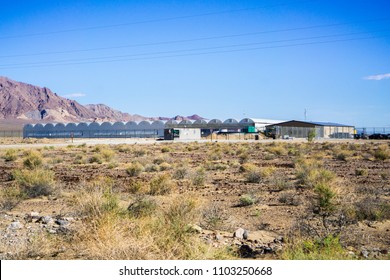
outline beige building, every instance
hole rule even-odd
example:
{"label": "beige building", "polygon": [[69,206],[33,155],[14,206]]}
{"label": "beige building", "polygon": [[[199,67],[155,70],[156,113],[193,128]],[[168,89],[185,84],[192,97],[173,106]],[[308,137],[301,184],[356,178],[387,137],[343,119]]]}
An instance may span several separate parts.
{"label": "beige building", "polygon": [[289,121],[270,125],[266,127],[266,132],[276,138],[307,138],[310,132],[315,131],[315,138],[333,139],[348,139],[352,138],[355,133],[355,128],[354,126],[335,123],[327,122],[311,122],[291,120],[293,121]]}

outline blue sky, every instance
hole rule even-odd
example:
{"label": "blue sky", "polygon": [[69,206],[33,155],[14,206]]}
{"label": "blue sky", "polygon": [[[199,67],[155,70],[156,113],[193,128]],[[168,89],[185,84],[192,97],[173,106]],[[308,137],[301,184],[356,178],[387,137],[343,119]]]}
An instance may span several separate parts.
{"label": "blue sky", "polygon": [[236,1],[49,1],[10,1],[2,6],[0,25],[0,75],[15,80],[48,87],[58,94],[76,100],[82,104],[103,103],[125,112],[147,116],[166,116],[198,114],[207,118],[250,117],[286,120],[295,119],[303,120],[306,108],[307,120],[340,122],[357,126],[390,126],[390,3],[386,1],[306,1],[302,0]]}

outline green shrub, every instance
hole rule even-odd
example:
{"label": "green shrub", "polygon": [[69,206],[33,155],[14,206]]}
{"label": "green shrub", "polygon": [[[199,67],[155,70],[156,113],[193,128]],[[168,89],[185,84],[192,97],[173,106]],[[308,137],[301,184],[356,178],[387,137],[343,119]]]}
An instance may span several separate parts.
{"label": "green shrub", "polygon": [[343,248],[338,237],[330,235],[322,239],[310,239],[293,241],[288,243],[283,252],[281,258],[287,260],[335,260],[350,259],[346,252]]}
{"label": "green shrub", "polygon": [[252,194],[245,194],[241,196],[239,200],[239,206],[246,207],[244,206],[249,206],[255,204],[257,202],[257,198]]}
{"label": "green shrub", "polygon": [[309,131],[307,138],[308,142],[313,142],[314,138],[315,140],[316,134],[316,133],[314,129],[313,129]]}
{"label": "green shrub", "polygon": [[31,151],[27,151],[23,160],[23,166],[29,169],[34,169],[42,166],[43,162],[42,154],[38,151],[34,150],[29,150]]}
{"label": "green shrub", "polygon": [[55,186],[54,173],[50,170],[39,169],[29,170],[26,169],[22,170],[16,170],[12,173],[13,177],[16,182],[21,188],[22,192],[24,192],[27,196],[32,198],[34,197],[50,195],[55,191]]}
{"label": "green shrub", "polygon": [[138,162],[135,162],[129,165],[126,169],[127,174],[132,177],[135,177],[140,175],[144,170],[144,168],[142,164]]}
{"label": "green shrub", "polygon": [[330,186],[325,183],[320,183],[315,186],[314,190],[317,195],[318,205],[322,210],[327,211],[332,211],[334,208],[334,203],[333,199],[335,198],[336,194],[332,189]]}

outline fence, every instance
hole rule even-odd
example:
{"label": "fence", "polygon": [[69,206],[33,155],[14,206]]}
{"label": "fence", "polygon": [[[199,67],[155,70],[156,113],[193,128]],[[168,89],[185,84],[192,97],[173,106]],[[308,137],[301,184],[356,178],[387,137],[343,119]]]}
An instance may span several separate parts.
{"label": "fence", "polygon": [[356,128],[357,132],[357,134],[373,135],[374,134],[390,134],[390,127],[365,127],[361,128]]}
{"label": "fence", "polygon": [[39,138],[156,138],[163,137],[163,130],[151,129],[144,129],[142,130],[77,130],[73,131],[65,130],[58,130],[44,131],[46,130],[38,131],[24,131],[24,137]]}
{"label": "fence", "polygon": [[23,131],[18,130],[12,131],[14,130],[6,130],[4,131],[0,131],[0,138],[3,137],[13,137],[22,138],[23,136]]}

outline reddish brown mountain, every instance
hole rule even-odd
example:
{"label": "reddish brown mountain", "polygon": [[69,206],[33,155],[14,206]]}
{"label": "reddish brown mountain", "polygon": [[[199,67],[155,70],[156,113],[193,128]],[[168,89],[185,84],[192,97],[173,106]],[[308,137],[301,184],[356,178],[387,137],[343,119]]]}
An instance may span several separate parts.
{"label": "reddish brown mountain", "polygon": [[133,115],[116,110],[104,104],[90,104],[84,106],[75,101],[59,96],[46,87],[40,87],[20,82],[17,82],[5,77],[0,77],[0,120],[9,120],[17,120],[18,123],[23,122],[69,122],[92,121],[131,121],[154,120],[167,120],[171,119],[180,120],[186,119],[195,120],[203,119],[197,115],[187,117],[177,116],[173,118],[157,117],[145,117],[138,115]]}
{"label": "reddish brown mountain", "polygon": [[4,77],[0,77],[0,119],[28,119],[37,121],[41,120],[50,121],[73,121],[95,119],[97,115],[74,100],[70,100],[59,96],[46,87],[43,88],[20,82],[17,82]]}

